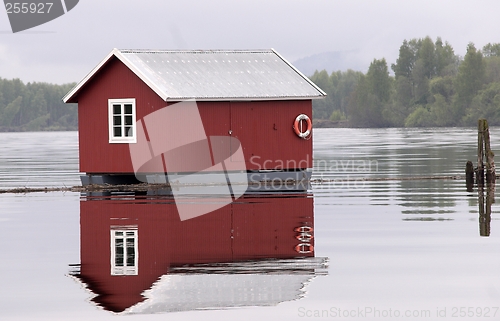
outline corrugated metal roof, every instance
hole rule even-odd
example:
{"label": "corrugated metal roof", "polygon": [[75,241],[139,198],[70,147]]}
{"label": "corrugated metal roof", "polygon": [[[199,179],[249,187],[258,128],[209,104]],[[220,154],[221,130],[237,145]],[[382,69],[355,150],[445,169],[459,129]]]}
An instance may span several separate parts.
{"label": "corrugated metal roof", "polygon": [[77,94],[79,90],[112,56],[116,56],[161,97],[165,100],[181,100],[185,99],[212,100],[253,100],[276,99],[312,99],[327,96],[324,92],[277,53],[273,50],[200,50],[184,51],[150,50],[121,50],[115,49],[90,73],[71,91],[64,98],[65,102]]}

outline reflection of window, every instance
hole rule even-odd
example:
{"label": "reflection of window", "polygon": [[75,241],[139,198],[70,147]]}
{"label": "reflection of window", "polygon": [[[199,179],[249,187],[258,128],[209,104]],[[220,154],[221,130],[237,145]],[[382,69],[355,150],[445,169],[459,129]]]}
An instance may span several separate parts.
{"label": "reflection of window", "polygon": [[138,275],[138,231],[129,229],[111,229],[111,275]]}
{"label": "reflection of window", "polygon": [[108,99],[109,133],[109,143],[135,143],[136,141],[135,129],[136,117],[136,112],[135,99]]}

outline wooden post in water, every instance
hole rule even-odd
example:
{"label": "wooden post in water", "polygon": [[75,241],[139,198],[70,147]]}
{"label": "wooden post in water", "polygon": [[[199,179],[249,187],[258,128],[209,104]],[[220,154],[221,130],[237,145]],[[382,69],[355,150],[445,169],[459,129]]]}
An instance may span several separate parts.
{"label": "wooden post in water", "polygon": [[466,166],[465,173],[466,171],[466,187],[468,192],[472,192],[473,191],[474,179],[474,167],[472,162],[471,161],[467,161]]}
{"label": "wooden post in water", "polygon": [[494,159],[494,154],[490,147],[490,140],[489,129],[488,124],[486,119],[484,119],[483,122],[483,126],[484,148],[484,152],[486,160],[486,180],[487,184],[491,184],[495,183],[496,177]]}
{"label": "wooden post in water", "polygon": [[[489,126],[486,119],[478,119],[478,148],[477,152],[478,160],[476,176],[476,182],[478,187],[480,236],[490,236],[491,209],[491,205],[495,202],[494,198],[496,173],[495,174],[494,154],[490,146]],[[486,160],[486,180],[487,184],[486,199],[485,201],[484,188],[484,160]],[[468,176],[466,167],[466,181],[467,183],[469,178]],[[467,167],[470,165],[467,162]]]}
{"label": "wooden post in water", "polygon": [[476,177],[476,184],[479,186],[484,186],[484,169],[483,156],[483,152],[484,130],[483,132],[484,127],[483,123],[484,119],[479,119],[478,122],[478,138],[477,155],[478,159]]}

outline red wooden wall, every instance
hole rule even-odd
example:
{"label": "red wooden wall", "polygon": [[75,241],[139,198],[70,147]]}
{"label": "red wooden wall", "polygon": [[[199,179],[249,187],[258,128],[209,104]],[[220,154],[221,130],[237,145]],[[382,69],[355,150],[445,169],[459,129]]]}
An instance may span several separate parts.
{"label": "red wooden wall", "polygon": [[[207,136],[228,136],[231,131],[233,136],[239,139],[243,147],[247,169],[251,170],[264,169],[299,168],[312,168],[312,140],[299,139],[291,129],[296,116],[302,113],[312,116],[312,100],[284,101],[206,102],[197,102]],[[137,120],[168,105],[131,71],[116,58],[112,58],[103,68],[82,90],[78,96],[80,163],[80,171],[88,173],[134,173],[127,144],[109,144],[108,129],[108,98],[136,98]]]}
{"label": "red wooden wall", "polygon": [[115,98],[135,98],[137,118],[139,119],[152,112],[162,108],[167,104],[146,85],[131,71],[116,58],[112,58],[108,63],[82,90],[77,98],[78,102],[79,132],[80,171],[90,173],[133,173],[128,144],[109,144],[108,125],[108,99]]}
{"label": "red wooden wall", "polygon": [[[300,256],[314,256],[314,252],[300,255],[294,248],[298,244],[296,228],[304,225],[313,227],[313,199],[306,195],[294,197],[258,197],[242,198],[235,202],[211,213],[190,220],[180,221],[175,204],[167,199],[126,201],[122,200],[111,200],[81,201],[80,206],[81,240],[81,279],[97,296],[94,301],[109,310],[119,312],[143,300],[141,293],[150,287],[162,275],[168,273],[170,267],[188,264],[225,262],[271,258],[292,258]],[[116,276],[111,275],[110,255],[110,234],[111,226],[137,225],[138,234],[138,275]]]}

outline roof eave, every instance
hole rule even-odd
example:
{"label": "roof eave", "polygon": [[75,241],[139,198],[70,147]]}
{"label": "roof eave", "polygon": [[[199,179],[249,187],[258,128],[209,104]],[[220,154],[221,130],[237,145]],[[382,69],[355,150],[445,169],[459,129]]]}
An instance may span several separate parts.
{"label": "roof eave", "polygon": [[326,97],[324,96],[282,96],[280,97],[169,97],[165,100],[168,102],[176,102],[191,99],[198,101],[271,101],[304,100],[309,100],[322,99]]}
{"label": "roof eave", "polygon": [[95,74],[114,56],[115,56],[118,51],[115,47],[93,70],[92,70],[74,87],[65,95],[62,99],[64,103],[73,103],[78,101],[74,101],[74,99],[85,84],[91,79],[92,79]]}
{"label": "roof eave", "polygon": [[319,98],[323,98],[327,96],[327,94],[313,82],[306,76],[296,68],[289,62],[283,57],[275,50],[272,48],[271,47],[271,51],[275,54],[282,60],[292,69],[298,74],[308,83],[316,89],[322,96],[318,97]]}
{"label": "roof eave", "polygon": [[113,56],[120,60],[124,64],[138,77],[149,87],[156,93],[165,101],[167,101],[167,95],[159,88],[146,76],[142,73],[135,67],[133,63],[124,56],[119,49],[114,48],[92,71],[88,74],[72,89],[65,95],[62,99],[64,103],[73,103],[77,102],[75,99],[80,91],[103,67],[107,63],[111,60]]}
{"label": "roof eave", "polygon": [[116,57],[123,63],[139,78],[152,90],[160,97],[165,101],[167,101],[168,97],[166,93],[159,88],[152,80],[143,73],[137,69],[133,63],[124,55],[122,54],[120,50],[117,50],[117,52]]}

